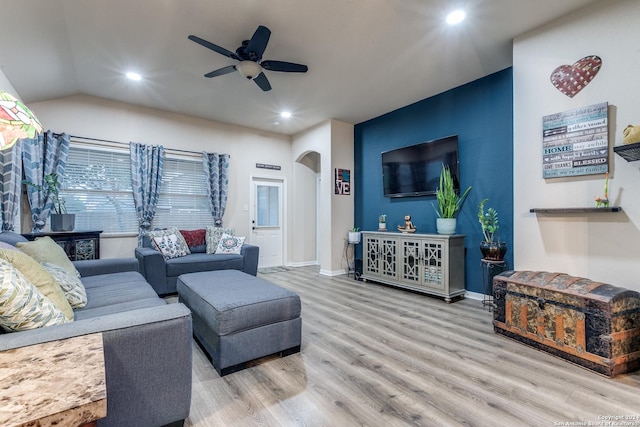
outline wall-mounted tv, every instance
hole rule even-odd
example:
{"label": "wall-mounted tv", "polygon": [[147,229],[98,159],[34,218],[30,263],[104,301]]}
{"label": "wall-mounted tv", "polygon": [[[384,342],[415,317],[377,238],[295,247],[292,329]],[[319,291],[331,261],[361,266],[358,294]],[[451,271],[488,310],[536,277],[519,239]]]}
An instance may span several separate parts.
{"label": "wall-mounted tv", "polygon": [[388,151],[382,153],[383,187],[385,197],[404,197],[434,195],[439,183],[439,177],[443,164],[448,165],[452,173],[455,189],[459,191],[459,169],[458,146],[458,135],[453,135],[447,137]]}

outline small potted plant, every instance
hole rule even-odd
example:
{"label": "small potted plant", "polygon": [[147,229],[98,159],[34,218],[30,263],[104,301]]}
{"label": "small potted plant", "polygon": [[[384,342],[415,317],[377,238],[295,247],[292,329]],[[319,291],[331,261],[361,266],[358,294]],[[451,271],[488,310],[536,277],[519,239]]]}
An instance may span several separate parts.
{"label": "small potted plant", "polygon": [[386,214],[383,214],[379,216],[379,227],[378,231],[386,231]]}
{"label": "small potted plant", "polygon": [[437,233],[451,235],[455,233],[457,223],[456,218],[464,203],[472,187],[470,185],[461,195],[455,189],[452,175],[448,166],[443,163],[439,181],[439,186],[436,190],[436,198],[438,205],[438,209],[432,204],[437,216],[436,223]]}
{"label": "small potted plant", "polygon": [[494,261],[502,261],[507,251],[506,242],[501,242],[498,234],[499,226],[499,219],[497,209],[490,207],[485,211],[485,205],[488,200],[486,197],[478,204],[478,218],[482,231],[484,240],[480,244],[480,248],[483,258],[484,259]]}
{"label": "small potted plant", "polygon": [[361,235],[360,230],[358,227],[353,227],[348,233],[348,243],[353,244],[359,244],[361,239]]}
{"label": "small potted plant", "polygon": [[75,224],[75,214],[67,213],[64,200],[59,196],[61,184],[58,173],[44,175],[43,185],[41,186],[28,181],[23,181],[26,185],[37,188],[39,190],[43,190],[47,201],[51,200],[52,205],[51,222],[50,226],[52,231],[73,231]]}

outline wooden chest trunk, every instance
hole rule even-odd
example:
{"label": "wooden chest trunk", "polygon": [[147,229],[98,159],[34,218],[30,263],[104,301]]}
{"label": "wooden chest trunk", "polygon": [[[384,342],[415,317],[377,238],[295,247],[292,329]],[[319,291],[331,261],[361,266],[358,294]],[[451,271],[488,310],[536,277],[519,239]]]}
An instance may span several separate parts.
{"label": "wooden chest trunk", "polygon": [[494,276],[494,328],[495,332],[519,341],[610,377],[640,368],[640,293],[622,288],[560,273],[525,271],[509,271]]}

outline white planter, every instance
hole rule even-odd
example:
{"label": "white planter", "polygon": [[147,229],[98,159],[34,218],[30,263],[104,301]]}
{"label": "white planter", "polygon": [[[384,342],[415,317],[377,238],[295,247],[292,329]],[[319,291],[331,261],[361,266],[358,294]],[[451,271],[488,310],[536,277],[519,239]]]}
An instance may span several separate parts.
{"label": "white planter", "polygon": [[359,244],[361,239],[361,233],[359,232],[355,232],[349,231],[348,234],[348,242],[351,244]]}
{"label": "white planter", "polygon": [[379,223],[379,231],[385,231],[386,229],[386,223]]}
{"label": "white planter", "polygon": [[437,218],[436,221],[437,233],[445,235],[451,235],[455,234],[457,222],[456,218]]}

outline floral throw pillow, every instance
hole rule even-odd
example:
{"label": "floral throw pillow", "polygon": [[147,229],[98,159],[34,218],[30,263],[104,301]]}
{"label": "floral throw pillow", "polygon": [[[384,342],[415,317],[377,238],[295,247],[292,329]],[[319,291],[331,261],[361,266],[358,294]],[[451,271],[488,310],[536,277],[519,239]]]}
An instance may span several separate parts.
{"label": "floral throw pillow", "polygon": [[162,252],[159,248],[155,240],[156,236],[157,237],[169,236],[174,235],[177,243],[180,247],[180,252],[185,252],[185,255],[191,254],[189,248],[184,238],[180,232],[177,227],[167,227],[169,228],[158,230],[148,231],[146,234],[155,249]]}
{"label": "floral throw pillow", "polygon": [[218,244],[220,239],[223,234],[227,234],[232,236],[235,234],[235,230],[232,228],[215,227],[211,226],[206,226],[206,253],[210,254],[217,253]]}
{"label": "floral throw pillow", "polygon": [[220,239],[215,254],[240,254],[243,245],[246,237],[240,237],[234,236],[227,234],[223,234]]}
{"label": "floral throw pillow", "polygon": [[188,254],[179,242],[179,237],[175,234],[168,234],[170,235],[165,235],[153,237],[152,241],[157,250],[161,252],[165,260],[184,256]]}

